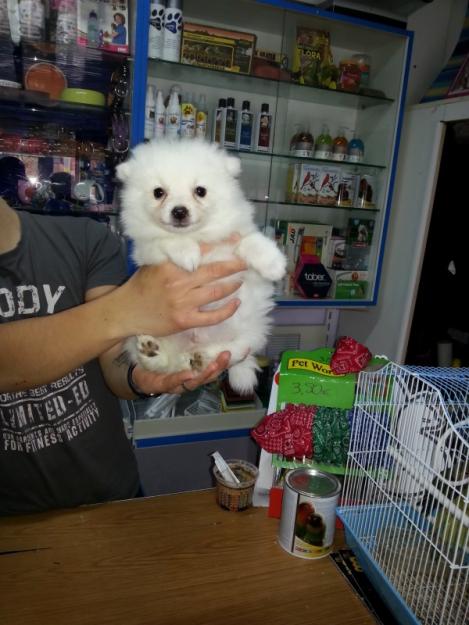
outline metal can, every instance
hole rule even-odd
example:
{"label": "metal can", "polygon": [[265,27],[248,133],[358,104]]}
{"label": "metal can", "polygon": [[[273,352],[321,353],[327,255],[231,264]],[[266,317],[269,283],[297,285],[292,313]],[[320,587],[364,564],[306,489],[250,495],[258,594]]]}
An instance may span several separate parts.
{"label": "metal can", "polygon": [[282,510],[278,538],[279,542],[283,549],[296,556],[307,559],[315,559],[323,557],[330,553],[333,543],[335,528],[335,513],[341,489],[341,482],[333,475],[305,467],[291,470],[286,475],[283,493]]}

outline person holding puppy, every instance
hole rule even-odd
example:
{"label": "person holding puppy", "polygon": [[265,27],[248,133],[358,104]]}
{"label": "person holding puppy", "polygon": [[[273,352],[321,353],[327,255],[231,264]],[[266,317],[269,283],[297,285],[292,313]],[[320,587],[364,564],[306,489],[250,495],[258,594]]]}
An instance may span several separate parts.
{"label": "person holding puppy", "polygon": [[155,374],[127,364],[122,345],[124,339],[135,334],[169,335],[189,328],[213,325],[222,322],[235,312],[239,303],[235,296],[216,309],[204,310],[204,306],[235,294],[241,283],[235,279],[214,283],[217,279],[231,276],[246,268],[241,260],[211,263],[191,273],[168,263],[155,267],[143,267],[127,280],[120,240],[102,225],[87,218],[39,216],[24,212],[15,212],[0,198],[0,514],[18,514],[133,497],[139,491],[139,478],[134,454],[125,434],[117,397],[131,399],[137,396],[191,390],[214,379],[228,366],[230,353],[222,353],[200,373],[186,371],[170,374]]}

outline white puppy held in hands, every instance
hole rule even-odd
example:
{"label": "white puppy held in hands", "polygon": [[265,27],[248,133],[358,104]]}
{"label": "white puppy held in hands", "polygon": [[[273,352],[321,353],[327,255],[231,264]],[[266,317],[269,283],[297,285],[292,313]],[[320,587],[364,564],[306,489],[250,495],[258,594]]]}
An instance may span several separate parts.
{"label": "white puppy held in hands", "polygon": [[[191,368],[202,369],[222,351],[231,352],[229,379],[231,387],[241,393],[251,393],[256,384],[256,355],[265,347],[271,324],[269,313],[273,307],[274,282],[281,279],[285,272],[286,260],[274,242],[263,235],[254,224],[254,208],[245,198],[237,179],[241,170],[239,159],[226,153],[215,145],[197,140],[151,142],[139,145],[127,161],[117,166],[117,175],[123,186],[121,194],[122,220],[125,233],[132,241],[134,260],[138,266],[160,264],[168,259],[185,270],[193,271],[201,264],[233,258],[236,254],[246,262],[248,269],[240,274],[242,285],[235,295],[242,301],[234,315],[218,325],[183,332],[165,337],[138,336],[128,339],[126,347],[132,361],[151,371],[171,373]],[[207,254],[201,255],[200,243],[215,244]],[[236,243],[225,243],[232,233],[239,233],[241,239]]]}

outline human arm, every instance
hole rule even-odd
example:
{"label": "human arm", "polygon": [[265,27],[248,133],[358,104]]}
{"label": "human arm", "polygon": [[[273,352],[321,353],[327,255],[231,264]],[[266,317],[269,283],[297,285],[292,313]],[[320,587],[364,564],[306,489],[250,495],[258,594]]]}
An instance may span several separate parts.
{"label": "human arm", "polygon": [[122,286],[73,308],[50,316],[0,324],[0,391],[4,392],[28,389],[57,379],[75,368],[109,350],[128,337],[137,334],[164,336],[195,327],[219,324],[235,312],[239,302],[234,298],[217,309],[205,311],[199,309],[206,304],[220,300],[234,293],[240,286],[238,280],[213,284],[215,280],[243,271],[246,267],[243,261],[237,259],[204,265],[192,273],[186,272],[169,263],[154,267],[142,267]]}

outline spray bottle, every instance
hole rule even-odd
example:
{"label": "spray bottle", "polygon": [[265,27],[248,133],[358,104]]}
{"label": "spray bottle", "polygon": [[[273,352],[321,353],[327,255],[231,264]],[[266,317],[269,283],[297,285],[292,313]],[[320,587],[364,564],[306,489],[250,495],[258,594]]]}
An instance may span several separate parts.
{"label": "spray bottle", "polygon": [[181,127],[180,132],[181,138],[195,138],[196,113],[196,109],[193,101],[193,97],[186,93],[181,104]]}
{"label": "spray bottle", "polygon": [[179,102],[178,92],[172,91],[168,105],[166,109],[165,120],[165,135],[171,139],[176,139],[180,137],[181,114],[181,106]]}
{"label": "spray bottle", "polygon": [[237,144],[240,150],[252,150],[253,131],[254,115],[250,110],[250,101],[243,101],[242,108],[238,125],[237,140]]}
{"label": "spray bottle", "polygon": [[215,111],[215,120],[213,128],[213,141],[218,144],[223,145],[225,135],[226,115],[226,101],[224,98],[220,98],[219,101],[218,106]]}
{"label": "spray bottle", "polygon": [[153,86],[149,84],[147,87],[145,105],[145,114],[144,137],[146,140],[150,140],[154,137],[155,127],[155,97],[154,90]]}
{"label": "spray bottle", "polygon": [[196,122],[196,127],[195,132],[196,138],[205,139],[207,135],[208,123],[208,114],[207,109],[206,98],[205,94],[200,94],[197,105]]}
{"label": "spray bottle", "polygon": [[165,132],[165,115],[166,111],[164,103],[163,92],[158,88],[157,93],[155,109],[155,121],[154,134],[155,138],[160,138],[164,136]]}
{"label": "spray bottle", "polygon": [[269,104],[264,102],[261,106],[261,110],[258,115],[255,150],[268,152],[271,148],[272,128],[272,116],[269,110]]}

